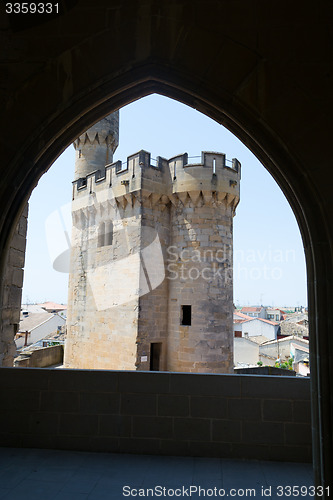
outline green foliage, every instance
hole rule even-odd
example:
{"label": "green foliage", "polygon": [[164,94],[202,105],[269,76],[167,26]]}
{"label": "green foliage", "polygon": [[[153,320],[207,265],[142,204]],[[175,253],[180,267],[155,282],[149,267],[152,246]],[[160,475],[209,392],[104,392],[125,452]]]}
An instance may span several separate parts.
{"label": "green foliage", "polygon": [[262,361],[258,361],[257,364],[259,367],[263,366],[263,362]]}
{"label": "green foliage", "polygon": [[293,358],[290,357],[288,360],[282,363],[277,361],[274,366],[278,368],[280,368],[288,370],[292,370],[293,368],[292,366],[293,362]]}

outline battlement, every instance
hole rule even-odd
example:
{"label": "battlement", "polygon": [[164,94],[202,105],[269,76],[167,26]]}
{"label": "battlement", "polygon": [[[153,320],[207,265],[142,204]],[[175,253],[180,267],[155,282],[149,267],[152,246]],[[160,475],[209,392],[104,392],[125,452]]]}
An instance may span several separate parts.
{"label": "battlement", "polygon": [[[202,151],[201,156],[189,157],[187,153],[174,156],[169,159],[159,156],[153,160],[149,152],[142,150],[127,157],[127,162],[117,161],[107,165],[102,169],[95,170],[84,177],[74,180],[73,185],[73,199],[80,195],[80,193],[91,194],[98,191],[111,188],[115,190],[115,196],[144,189],[159,194],[164,194],[195,190],[230,191],[239,193],[239,182],[241,175],[241,164],[237,159],[227,160],[224,153]],[[189,160],[198,158],[202,161],[190,163]]]}
{"label": "battlement", "polygon": [[77,138],[73,144],[76,153],[75,158],[75,171],[74,178],[79,179],[89,175],[91,172],[104,167],[105,164],[113,161],[113,154],[118,146],[119,138],[119,110],[106,117],[91,127]]}

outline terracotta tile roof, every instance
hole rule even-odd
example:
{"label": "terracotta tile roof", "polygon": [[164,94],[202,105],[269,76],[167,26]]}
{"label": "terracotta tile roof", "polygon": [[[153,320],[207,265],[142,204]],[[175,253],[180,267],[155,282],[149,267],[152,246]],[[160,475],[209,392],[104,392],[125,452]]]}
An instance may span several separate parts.
{"label": "terracotta tile roof", "polygon": [[243,319],[252,319],[254,318],[240,312],[234,312],[234,319],[236,315],[237,316]]}
{"label": "terracotta tile roof", "polygon": [[239,321],[243,323],[245,322],[252,321],[261,321],[271,325],[276,326],[280,324],[277,322],[275,322],[261,318],[255,317],[250,317],[247,319],[242,320],[244,321]]}
{"label": "terracotta tile roof", "polygon": [[261,318],[254,318],[256,319],[264,322],[275,326],[278,325],[280,324],[277,322],[273,322],[275,321],[268,320]]}
{"label": "terracotta tile roof", "polygon": [[67,309],[67,305],[54,303],[55,302],[44,302],[46,303],[39,304],[42,308],[47,309],[58,310],[60,311],[65,310]]}
{"label": "terracotta tile roof", "polygon": [[262,309],[262,307],[244,307],[240,310],[243,312],[260,312]]}

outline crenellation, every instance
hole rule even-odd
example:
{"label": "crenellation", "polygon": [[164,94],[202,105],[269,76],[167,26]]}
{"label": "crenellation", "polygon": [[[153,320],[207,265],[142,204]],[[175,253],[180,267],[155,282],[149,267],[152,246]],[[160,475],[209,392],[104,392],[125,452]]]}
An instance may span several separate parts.
{"label": "crenellation", "polygon": [[76,151],[75,166],[75,180],[85,177],[92,172],[105,167],[105,165],[113,161],[113,154],[118,145],[119,137],[119,114],[118,110],[94,125],[87,131],[77,138],[74,143],[74,147]]}
{"label": "crenellation", "polygon": [[[110,187],[116,190],[115,196],[129,192],[133,192],[143,189],[165,195],[172,194],[179,196],[175,200],[191,202],[194,208],[200,203],[216,203],[224,200],[228,204],[232,204],[239,195],[240,165],[237,159],[232,159],[232,167],[226,166],[225,154],[213,152],[201,152],[202,163],[188,163],[188,157],[187,153],[167,159],[161,157],[157,157],[155,166],[151,164],[151,153],[142,150],[127,157],[127,161],[123,163],[119,160],[92,171],[84,177],[80,177],[73,181],[74,187],[74,198],[87,194],[87,188],[90,187],[89,194],[99,190],[105,190],[104,183],[108,182]],[[100,189],[96,184],[101,184]]]}

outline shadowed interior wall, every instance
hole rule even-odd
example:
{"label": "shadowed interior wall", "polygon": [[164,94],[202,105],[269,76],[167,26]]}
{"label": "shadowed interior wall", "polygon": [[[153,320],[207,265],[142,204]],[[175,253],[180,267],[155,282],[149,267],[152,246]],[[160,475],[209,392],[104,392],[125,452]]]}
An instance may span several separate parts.
{"label": "shadowed interior wall", "polygon": [[15,228],[14,233],[10,240],[5,273],[2,279],[2,291],[3,295],[1,307],[0,340],[0,366],[5,366],[12,367],[17,350],[14,338],[18,330],[20,321],[23,278],[23,271],[25,259],[26,240],[27,232],[28,203],[24,209]]}
{"label": "shadowed interior wall", "polygon": [[191,374],[165,373],[55,370],[27,369],[17,368],[13,370],[4,368],[0,372],[2,411],[0,436],[2,445],[12,446],[151,454],[180,455],[258,459],[307,462],[311,461],[310,386],[309,379],[244,375]]}
{"label": "shadowed interior wall", "polygon": [[314,468],[317,483],[327,487],[333,481],[333,389],[333,349],[331,300],[333,293],[333,171],[331,167],[331,132],[333,128],[332,72],[332,41],[333,7],[331,1],[273,3],[262,0],[221,1],[153,0],[120,2],[113,0],[100,0],[97,4],[87,0],[67,1],[63,0],[60,15],[47,18],[8,16],[1,10],[0,100],[1,106],[0,126],[1,130],[0,237],[2,323],[5,307],[3,287],[11,235],[20,213],[39,178],[65,148],[93,123],[127,103],[154,92],[169,96],[196,108],[225,126],[239,137],[270,171],[285,194],[297,218],[304,244],[308,278]]}

